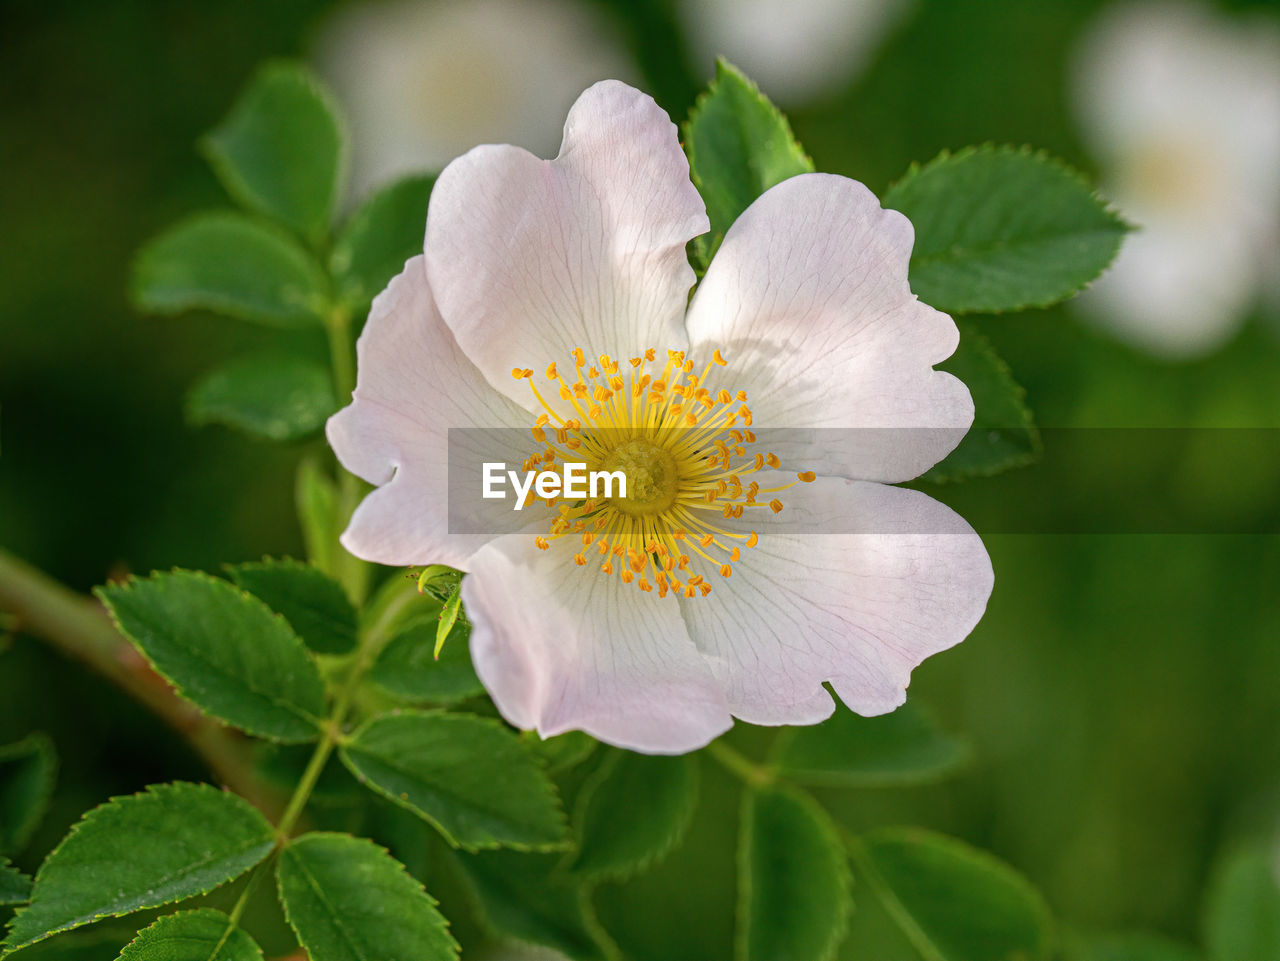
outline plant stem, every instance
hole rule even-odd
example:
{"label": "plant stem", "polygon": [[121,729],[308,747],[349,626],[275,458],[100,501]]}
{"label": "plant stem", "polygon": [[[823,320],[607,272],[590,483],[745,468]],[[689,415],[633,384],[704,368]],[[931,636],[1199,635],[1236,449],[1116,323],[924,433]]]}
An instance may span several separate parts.
{"label": "plant stem", "polygon": [[16,616],[17,628],[48,643],[61,653],[95,670],[156,714],[187,740],[217,779],[268,813],[279,809],[279,796],[264,789],[252,772],[249,743],[207,717],[176,695],[132,646],[116,630],[99,604],[93,599],[80,595],[0,548],[0,609]]}
{"label": "plant stem", "polygon": [[765,787],[775,782],[775,774],[769,769],[752,761],[722,741],[718,740],[707,745],[706,750],[707,754],[740,779],[752,787]]}

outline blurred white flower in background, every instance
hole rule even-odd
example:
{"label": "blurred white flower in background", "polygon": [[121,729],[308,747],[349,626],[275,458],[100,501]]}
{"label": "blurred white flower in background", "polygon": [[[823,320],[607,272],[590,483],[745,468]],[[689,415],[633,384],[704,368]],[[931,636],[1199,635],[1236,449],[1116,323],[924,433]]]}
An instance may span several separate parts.
{"label": "blurred white flower in background", "polygon": [[581,90],[604,78],[629,79],[635,72],[624,50],[604,22],[574,0],[375,0],[342,6],[322,26],[315,45],[316,66],[345,106],[353,134],[352,182],[357,197],[390,180],[409,173],[439,170],[455,157],[480,143],[511,142],[537,153],[553,153],[559,142],[559,124]]}
{"label": "blurred white flower in background", "polygon": [[904,20],[915,0],[684,0],[680,4],[681,17],[695,58],[695,74],[708,74],[715,57],[723,55],[750,76],[775,101],[788,105],[837,90],[868,62],[882,40]]}
{"label": "blurred white flower in background", "polygon": [[1139,229],[1127,239],[1113,268],[1079,300],[1079,307],[1123,339],[1162,357],[1181,358],[1206,353],[1229,339],[1274,279],[1280,260],[1280,28],[1269,18],[1231,19],[1196,4],[1148,2],[1111,8],[1084,37],[1075,66],[1075,101],[1082,132],[1101,165],[1104,192]]}

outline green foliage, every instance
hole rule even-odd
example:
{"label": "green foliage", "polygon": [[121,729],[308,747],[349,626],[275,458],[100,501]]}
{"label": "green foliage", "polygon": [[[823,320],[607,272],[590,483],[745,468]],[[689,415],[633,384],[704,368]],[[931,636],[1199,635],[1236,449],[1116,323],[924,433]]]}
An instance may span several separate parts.
{"label": "green foliage", "polygon": [[1051,916],[1039,893],[1007,864],[960,841],[922,830],[902,828],[877,831],[853,846],[853,851],[862,875],[925,961],[1041,961],[1050,957],[1052,945]]}
{"label": "green foliage", "polygon": [[1088,937],[1075,936],[1071,939],[1064,952],[1065,961],[1200,961],[1200,956],[1195,950],[1158,935],[1139,932],[1132,932]]}
{"label": "green foliage", "polygon": [[370,679],[391,694],[406,701],[448,704],[481,694],[485,690],[473,668],[468,646],[470,624],[456,619],[446,638],[438,660],[434,655],[442,606],[435,597],[425,596],[414,608],[415,616],[384,648],[370,671]]}
{"label": "green foliage", "polygon": [[313,241],[325,235],[339,199],[345,168],[344,132],[335,103],[313,75],[301,65],[272,62],[258,72],[223,122],[203,139],[202,147],[229,194],[242,204],[285,223]]}
{"label": "green foliage", "polygon": [[746,793],[741,818],[738,858],[739,892],[736,955],[739,961],[822,961],[833,957],[844,934],[852,904],[850,874],[839,835],[825,812],[808,797],[781,787],[768,787]]}
{"label": "green foliage", "polygon": [[307,649],[285,622],[261,601],[226,582],[198,572],[177,571],[99,588],[95,591],[108,608],[119,628],[175,687],[179,693],[208,714],[258,736],[284,742],[299,742],[315,739],[325,700],[323,680]]}
{"label": "green foliage", "polygon": [[527,743],[536,754],[543,759],[549,771],[553,773],[572,768],[584,761],[593,754],[599,743],[595,739],[581,731],[570,731],[544,740],[534,732],[526,732],[524,736]]}
{"label": "green foliage", "polygon": [[261,561],[228,566],[228,574],[237,585],[256,596],[288,621],[293,630],[312,651],[323,654],[346,654],[355,648],[357,637],[357,612],[341,586],[318,568],[289,559],[267,559]]}
{"label": "green foliage", "polygon": [[6,858],[0,856],[0,906],[24,904],[29,900],[32,881],[12,866]]}
{"label": "green foliage", "polygon": [[988,146],[943,154],[923,167],[915,166],[883,196],[883,206],[904,212],[916,230],[910,270],[911,289],[925,302],[949,313],[1014,311],[1049,305],[1070,297],[1098,276],[1113,261],[1128,227],[1100,201],[1079,174],[1057,161],[1028,149]]}
{"label": "green foliage", "polygon": [[975,423],[956,449],[924,476],[929,480],[946,481],[993,475],[1005,470],[1030,464],[1038,458],[1041,448],[1040,437],[1031,414],[1025,405],[1025,391],[1014,380],[1008,366],[973,324],[962,320],[959,324],[961,339],[956,352],[939,367],[965,382],[975,403]]}
{"label": "green foliage", "polygon": [[277,870],[278,890],[289,923],[312,961],[368,961],[372,959],[413,959],[417,961],[443,961],[456,958],[459,950],[432,898],[385,850],[365,839],[339,834],[311,833],[291,842],[281,852]]}
{"label": "green foliage", "polygon": [[326,365],[310,359],[271,351],[251,354],[231,361],[205,375],[191,390],[187,399],[187,418],[194,426],[216,423],[239,429],[250,435],[274,441],[294,440],[314,434],[337,408],[330,374]]}
{"label": "green foliage", "polygon": [[328,302],[328,281],[318,264],[290,235],[276,227],[233,212],[210,212],[194,216],[162,233],[144,246],[135,260],[131,291],[136,306],[142,311],[169,315],[199,308],[235,318],[283,327],[309,327],[322,325]]}
{"label": "green foliage", "polygon": [[15,853],[24,847],[46,811],[56,778],[57,758],[53,743],[44,734],[32,734],[20,741],[0,747],[0,854]]}
{"label": "green foliage", "polygon": [[249,935],[235,925],[228,916],[214,909],[204,908],[164,916],[138,933],[137,937],[120,952],[119,961],[261,961],[262,951]]}
{"label": "green foliage", "polygon": [[404,179],[383,188],[368,199],[343,227],[336,239],[329,260],[330,272],[334,275],[340,301],[353,311],[365,311],[372,300],[404,267],[407,260],[423,252],[425,228],[429,197],[435,181],[435,176],[417,176]]}
{"label": "green foliage", "polygon": [[356,777],[379,793],[431,822],[451,844],[470,850],[503,846],[545,851],[565,846],[567,825],[556,792],[537,759],[511,731],[497,721],[467,715],[408,711],[377,717],[363,726],[342,747],[342,758]]}
{"label": "green foliage", "polygon": [[780,774],[806,783],[847,787],[881,787],[932,782],[953,773],[967,762],[970,752],[966,742],[941,730],[931,713],[912,700],[890,714],[865,719],[840,706],[831,718],[819,725],[786,729],[778,739],[775,765]]}
{"label": "green foliage", "polygon": [[787,178],[815,170],[812,162],[797,142],[784,115],[735,67],[722,59],[717,62],[715,79],[699,98],[682,130],[692,176],[706,204],[711,231],[696,240],[696,247],[704,265],[708,263],[734,220],[763,192]]}
{"label": "green foliage", "polygon": [[308,559],[320,570],[333,577],[339,571],[339,561],[341,524],[337,509],[338,494],[335,483],[320,467],[315,458],[307,457],[299,463],[295,484],[295,501]]}
{"label": "green foliage", "polygon": [[458,856],[482,920],[490,931],[500,937],[549,948],[575,961],[614,961],[618,951],[595,918],[590,906],[587,888],[560,869],[558,856],[501,851]]}
{"label": "green foliage", "polygon": [[94,921],[159,906],[207,892],[244,872],[267,856],[276,841],[272,827],[257,810],[236,795],[202,784],[177,783],[151,786],[142,794],[115,798],[87,813],[39,868],[28,907],[20,908],[12,922],[5,947],[14,950]]}
{"label": "green foliage", "polygon": [[1266,844],[1241,849],[1228,854],[1216,868],[1208,893],[1205,922],[1205,939],[1209,961],[1273,961],[1280,956],[1280,881],[1275,853]]}
{"label": "green foliage", "polygon": [[[607,757],[579,793],[575,818],[579,847],[571,869],[586,878],[624,878],[661,859],[682,841],[698,800],[698,766],[693,755],[671,757],[643,755],[611,748]],[[644,812],[642,817],[620,815],[620,812]]]}

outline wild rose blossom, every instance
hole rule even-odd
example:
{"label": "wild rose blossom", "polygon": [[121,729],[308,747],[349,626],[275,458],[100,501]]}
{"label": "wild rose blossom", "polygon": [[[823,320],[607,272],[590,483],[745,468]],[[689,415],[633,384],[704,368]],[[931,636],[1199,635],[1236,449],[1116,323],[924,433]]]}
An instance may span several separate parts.
{"label": "wild rose blossom", "polygon": [[[328,438],[345,467],[379,487],[357,509],[342,542],[357,556],[392,565],[447,563],[468,572],[463,584],[474,665],[501,713],[513,724],[549,736],[575,728],[625,748],[665,754],[696,749],[728,729],[734,716],[759,724],[815,724],[835,709],[823,681],[859,714],[883,714],[903,703],[911,670],[926,657],[960,642],[980,619],[992,586],[991,563],[978,536],[948,508],[915,491],[887,485],[916,477],[950,452],[972,422],[973,404],[964,384],[932,367],[955,351],[959,334],[950,318],[916,301],[906,281],[913,228],[854,180],[818,173],[791,178],[762,195],[730,229],[693,298],[685,244],[709,227],[672,122],[648,96],[609,80],[589,88],[569,112],[559,157],[548,162],[507,144],[478,147],[448,165],[433,189],[424,249],[376,300],[358,346],[359,378],[352,403],[328,422]],[[520,533],[451,533],[448,512],[448,429],[520,428],[531,444],[526,466],[578,457],[628,474],[628,498],[556,504]],[[870,428],[863,443],[823,447],[812,442],[813,428]],[[765,428],[795,431],[793,450],[752,450]]]}

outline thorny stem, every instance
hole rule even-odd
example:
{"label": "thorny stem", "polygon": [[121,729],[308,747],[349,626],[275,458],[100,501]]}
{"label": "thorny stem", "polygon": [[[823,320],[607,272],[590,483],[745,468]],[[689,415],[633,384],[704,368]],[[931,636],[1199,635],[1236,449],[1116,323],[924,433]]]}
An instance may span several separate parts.
{"label": "thorny stem", "polygon": [[111,681],[148,708],[186,739],[218,780],[268,813],[279,810],[279,798],[262,786],[251,771],[250,744],[180,699],[112,625],[98,602],[73,591],[0,548],[0,609],[16,617],[16,628],[44,640],[61,653],[88,666]]}

